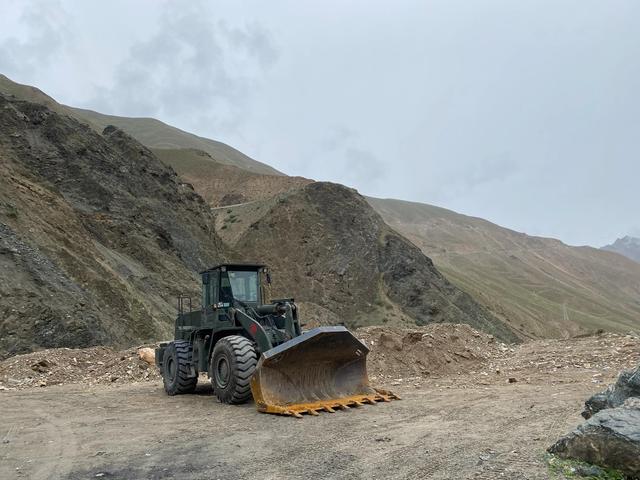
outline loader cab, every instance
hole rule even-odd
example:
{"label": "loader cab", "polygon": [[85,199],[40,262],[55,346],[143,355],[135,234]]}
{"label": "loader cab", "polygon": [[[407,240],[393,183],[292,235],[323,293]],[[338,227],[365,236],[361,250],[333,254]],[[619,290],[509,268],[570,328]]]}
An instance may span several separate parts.
{"label": "loader cab", "polygon": [[264,265],[246,264],[223,264],[202,272],[202,303],[203,307],[215,306],[217,308],[225,308],[233,306],[234,300],[253,306],[257,306],[263,303],[262,282],[262,276],[267,274],[267,269]]}

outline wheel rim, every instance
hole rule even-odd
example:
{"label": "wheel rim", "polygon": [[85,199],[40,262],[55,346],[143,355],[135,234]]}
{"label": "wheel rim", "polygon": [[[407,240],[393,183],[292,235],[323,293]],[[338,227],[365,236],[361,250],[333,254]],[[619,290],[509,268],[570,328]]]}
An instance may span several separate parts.
{"label": "wheel rim", "polygon": [[230,367],[226,357],[222,356],[217,359],[215,369],[216,378],[216,382],[220,388],[225,388],[229,382],[230,372]]}

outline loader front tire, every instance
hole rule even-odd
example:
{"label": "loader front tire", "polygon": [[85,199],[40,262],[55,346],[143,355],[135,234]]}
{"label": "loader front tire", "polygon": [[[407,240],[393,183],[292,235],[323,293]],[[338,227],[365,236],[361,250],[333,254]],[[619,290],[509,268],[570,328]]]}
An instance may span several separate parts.
{"label": "loader front tire", "polygon": [[214,393],[222,403],[233,404],[244,403],[251,398],[250,380],[255,370],[257,362],[257,356],[254,346],[247,338],[236,335],[224,337],[217,342],[212,353],[209,370]]}
{"label": "loader front tire", "polygon": [[193,376],[192,367],[192,346],[190,342],[179,340],[171,342],[167,346],[163,357],[162,374],[164,386],[166,393],[171,395],[191,393],[195,390],[197,382],[197,374]]}

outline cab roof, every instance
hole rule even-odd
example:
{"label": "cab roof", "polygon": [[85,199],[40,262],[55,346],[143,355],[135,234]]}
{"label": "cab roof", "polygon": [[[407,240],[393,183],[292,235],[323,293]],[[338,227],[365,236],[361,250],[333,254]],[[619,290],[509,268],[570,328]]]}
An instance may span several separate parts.
{"label": "cab roof", "polygon": [[202,274],[216,270],[218,270],[225,266],[229,270],[240,270],[249,271],[258,270],[266,266],[262,264],[244,263],[226,263],[224,264],[219,264],[201,272],[200,273]]}

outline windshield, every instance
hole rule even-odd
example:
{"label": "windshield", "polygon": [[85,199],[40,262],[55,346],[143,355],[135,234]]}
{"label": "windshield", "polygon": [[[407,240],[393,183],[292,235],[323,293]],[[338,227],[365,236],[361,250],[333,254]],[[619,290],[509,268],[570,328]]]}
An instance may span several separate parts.
{"label": "windshield", "polygon": [[[258,302],[258,273],[254,271],[227,271],[228,278],[233,297],[238,300],[246,302]],[[223,278],[222,286],[224,289],[226,283]]]}

